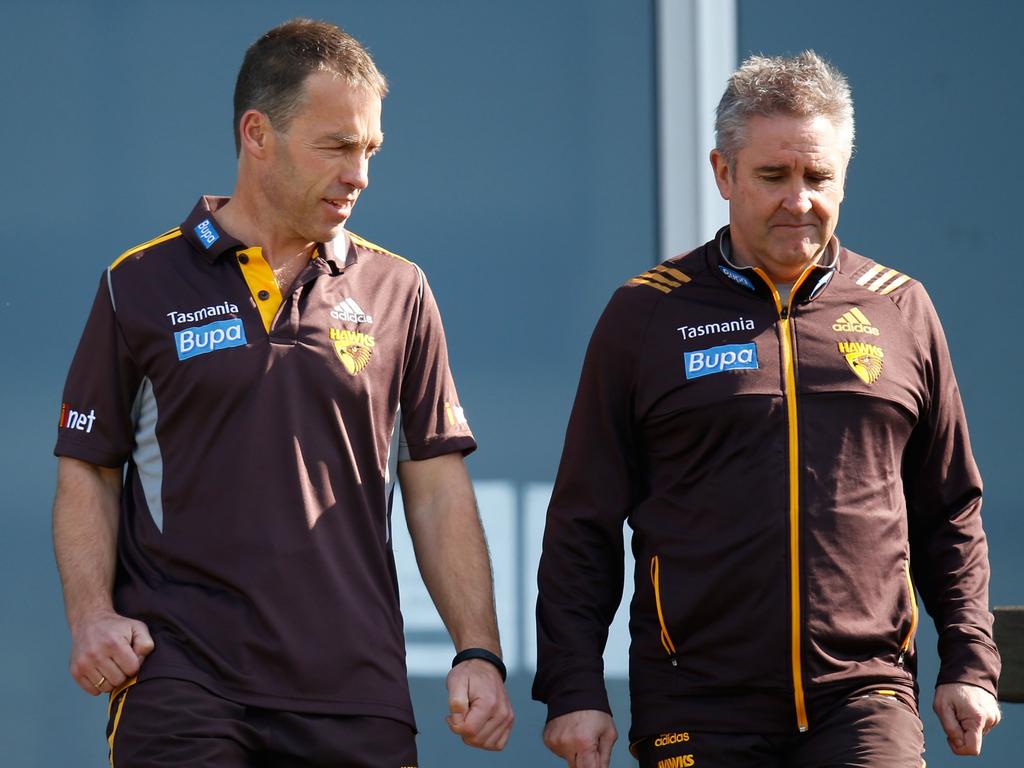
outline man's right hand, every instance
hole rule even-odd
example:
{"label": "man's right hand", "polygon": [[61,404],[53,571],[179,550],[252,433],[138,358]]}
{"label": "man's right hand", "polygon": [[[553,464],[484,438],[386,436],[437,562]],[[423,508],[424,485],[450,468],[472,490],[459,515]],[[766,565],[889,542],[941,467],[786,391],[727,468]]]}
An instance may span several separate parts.
{"label": "man's right hand", "polygon": [[94,696],[115,690],[137,673],[143,660],[155,647],[146,624],[109,611],[88,616],[72,626],[72,647],[70,667],[71,675],[84,691]]}
{"label": "man's right hand", "polygon": [[613,744],[617,739],[617,732],[612,718],[608,713],[597,710],[582,710],[568,713],[550,720],[545,727],[543,735],[544,744],[555,754],[565,759],[569,768],[608,768]]}

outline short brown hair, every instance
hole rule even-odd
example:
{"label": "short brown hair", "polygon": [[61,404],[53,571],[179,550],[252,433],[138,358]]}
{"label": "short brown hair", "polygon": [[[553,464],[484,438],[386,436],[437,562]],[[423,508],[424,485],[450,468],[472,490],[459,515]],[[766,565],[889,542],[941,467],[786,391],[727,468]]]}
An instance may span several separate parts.
{"label": "short brown hair", "polygon": [[757,115],[763,116],[784,115],[799,117],[825,117],[848,136],[848,156],[852,154],[854,137],[854,112],[850,88],[845,76],[811,49],[793,57],[751,56],[731,75],[716,112],[716,148],[725,157],[730,168],[734,168],[736,155],[746,142],[745,131],[750,118]]}
{"label": "short brown hair", "polygon": [[237,78],[234,94],[234,129],[236,152],[240,152],[241,140],[239,130],[241,117],[247,110],[254,109],[266,114],[276,131],[285,131],[301,104],[305,80],[310,74],[320,71],[332,72],[352,85],[367,88],[382,98],[387,94],[387,82],[376,66],[367,50],[355,39],[334,24],[297,17],[269,30],[248,48]]}

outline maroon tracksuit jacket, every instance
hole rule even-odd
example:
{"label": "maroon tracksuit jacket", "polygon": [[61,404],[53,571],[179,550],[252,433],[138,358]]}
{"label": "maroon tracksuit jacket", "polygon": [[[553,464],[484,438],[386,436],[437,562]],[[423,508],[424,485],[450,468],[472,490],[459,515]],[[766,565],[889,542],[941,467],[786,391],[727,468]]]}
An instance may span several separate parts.
{"label": "maroon tracksuit jacket", "polygon": [[1000,665],[987,608],[989,570],[980,514],[981,480],[970,450],[964,414],[941,325],[921,284],[833,243],[827,260],[806,270],[784,305],[765,273],[733,265],[721,254],[729,233],[724,228],[715,240],[631,280],[616,292],[599,321],[587,353],[548,516],[539,575],[538,668],[533,694],[549,706],[549,718],[579,709],[608,709],[601,662],[608,628],[622,594],[622,521],[629,520],[636,567],[630,626],[631,740],[677,728],[774,732],[811,728],[827,703],[866,687],[882,687],[914,701],[916,661],[913,641],[918,619],[915,586],[939,631],[940,683],[962,681],[994,691]]}

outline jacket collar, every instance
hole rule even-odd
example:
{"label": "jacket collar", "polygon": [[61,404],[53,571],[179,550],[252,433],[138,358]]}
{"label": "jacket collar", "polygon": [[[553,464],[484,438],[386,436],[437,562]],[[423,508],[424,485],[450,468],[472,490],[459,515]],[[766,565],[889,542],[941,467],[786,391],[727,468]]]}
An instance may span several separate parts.
{"label": "jacket collar", "polygon": [[[775,294],[774,286],[764,271],[758,268],[736,264],[731,258],[732,249],[729,227],[725,226],[718,231],[708,250],[708,256],[712,272],[733,289],[749,292],[772,301]],[[790,303],[797,304],[812,301],[821,294],[839,268],[841,246],[837,237],[833,236],[826,248],[826,252],[819,262],[807,268],[798,280],[792,293]]]}

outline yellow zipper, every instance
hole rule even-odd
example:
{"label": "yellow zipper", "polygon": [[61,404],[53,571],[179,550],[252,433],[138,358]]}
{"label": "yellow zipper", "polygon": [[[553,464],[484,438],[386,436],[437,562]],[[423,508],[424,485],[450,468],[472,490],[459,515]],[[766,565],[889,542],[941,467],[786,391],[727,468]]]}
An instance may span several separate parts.
{"label": "yellow zipper", "polygon": [[789,471],[790,590],[791,612],[791,663],[797,724],[800,732],[808,731],[808,720],[802,678],[800,566],[799,519],[799,455],[795,373],[795,365],[790,318],[793,296],[812,268],[806,269],[792,286],[785,311],[773,282],[762,269],[754,268],[771,289],[779,317],[780,339],[782,347],[788,427]]}
{"label": "yellow zipper", "polygon": [[661,630],[661,642],[666,651],[671,656],[671,662],[673,666],[677,666],[676,653],[676,648],[669,634],[664,618],[660,595],[659,560],[658,556],[652,556],[650,573],[655,597],[656,608]]}
{"label": "yellow zipper", "polygon": [[911,605],[911,625],[906,635],[901,644],[897,664],[902,666],[906,654],[909,649],[918,625],[919,616],[917,603],[911,575],[909,558],[904,561],[904,568],[908,592]]}

